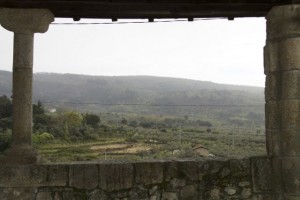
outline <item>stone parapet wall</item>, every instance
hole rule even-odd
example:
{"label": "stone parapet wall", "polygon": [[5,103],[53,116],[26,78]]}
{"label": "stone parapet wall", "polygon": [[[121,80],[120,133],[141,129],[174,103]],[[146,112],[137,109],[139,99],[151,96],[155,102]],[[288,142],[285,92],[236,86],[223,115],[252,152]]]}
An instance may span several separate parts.
{"label": "stone parapet wall", "polygon": [[127,162],[58,164],[12,166],[4,165],[0,166],[0,200],[12,199],[15,200],[21,199],[44,200],[107,200],[111,199],[120,200],[173,200],[180,199],[191,200],[195,199],[204,200],[221,200],[232,199],[265,200],[272,199],[271,182],[271,171],[269,158],[264,157],[259,157],[255,158],[226,160],[190,160],[135,162],[131,163]]}

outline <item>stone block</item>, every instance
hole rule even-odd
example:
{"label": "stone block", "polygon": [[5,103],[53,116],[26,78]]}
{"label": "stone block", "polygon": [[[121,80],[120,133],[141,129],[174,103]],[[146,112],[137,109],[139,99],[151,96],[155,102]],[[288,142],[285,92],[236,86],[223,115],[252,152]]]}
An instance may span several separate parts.
{"label": "stone block", "polygon": [[52,200],[52,196],[51,192],[39,192],[36,197],[36,200]]}
{"label": "stone block", "polygon": [[253,190],[254,192],[259,193],[269,191],[271,191],[271,176],[272,178],[271,169],[271,161],[266,157],[257,157],[251,159],[252,174]]}
{"label": "stone block", "polygon": [[59,192],[55,192],[53,200],[63,200],[62,197],[61,193]]}
{"label": "stone block", "polygon": [[46,182],[47,176],[47,166],[39,165],[27,165],[17,166],[1,165],[0,168],[0,187],[30,187],[43,186],[47,181]]}
{"label": "stone block", "polygon": [[179,200],[177,193],[173,192],[164,192],[162,195],[162,196],[161,200]]}
{"label": "stone block", "polygon": [[166,186],[170,186],[167,188],[176,189],[181,188],[186,185],[186,180],[184,179],[172,178],[168,185]]}
{"label": "stone block", "polygon": [[266,136],[267,152],[269,156],[277,156],[281,155],[281,131],[278,129],[267,129],[266,132]]}
{"label": "stone block", "polygon": [[77,190],[78,191],[73,190],[69,191],[71,190],[65,190],[67,191],[62,191],[61,194],[60,198],[62,198],[59,200],[83,200],[87,199],[87,194],[86,196],[85,192]]}
{"label": "stone block", "polygon": [[271,187],[272,191],[276,192],[277,193],[281,193],[282,191],[282,162],[280,157],[274,157],[276,156],[269,158],[270,159],[271,167],[271,172],[270,170],[271,176]]}
{"label": "stone block", "polygon": [[[129,199],[144,200],[149,200],[148,196],[149,196],[148,190],[147,188],[142,186],[143,185],[137,185],[139,186],[132,188],[134,189],[129,192],[130,194]],[[128,197],[128,196],[129,195],[125,196]]]}
{"label": "stone block", "polygon": [[221,169],[227,165],[227,162],[226,161],[216,160],[212,160],[214,161],[209,161],[203,165],[200,169],[200,170],[199,174],[200,173],[204,172],[205,174],[209,173],[210,174],[218,174],[221,170]]}
{"label": "stone block", "polygon": [[[279,50],[280,48],[279,60],[280,66],[282,71],[299,70],[300,68],[300,59],[299,55],[300,51],[300,38],[298,37],[294,37],[290,38],[284,39],[280,41]],[[300,32],[300,25],[299,27],[299,34]]]}
{"label": "stone block", "polygon": [[300,100],[297,99],[293,100],[286,100],[280,101],[281,115],[281,128],[284,129],[300,128]]}
{"label": "stone block", "polygon": [[273,144],[272,135],[272,130],[266,130],[266,145],[267,155],[271,156],[273,153],[273,146],[272,142]]}
{"label": "stone block", "polygon": [[282,100],[295,99],[300,99],[300,71],[292,70],[294,71],[287,71],[282,73],[282,83],[281,94],[281,98]]}
{"label": "stone block", "polygon": [[179,177],[178,162],[166,162],[165,165],[166,166],[165,169],[164,176],[164,180],[168,182],[169,181],[173,178],[177,178]]}
{"label": "stone block", "polygon": [[193,185],[188,185],[181,189],[180,195],[180,199],[185,200],[198,200],[198,193],[196,189]]}
{"label": "stone block", "polygon": [[263,56],[264,60],[264,73],[266,76],[269,72],[270,63],[269,58],[270,60],[269,55],[268,49],[267,45],[265,46],[264,46],[263,50],[264,58]]}
{"label": "stone block", "polygon": [[151,195],[155,194],[158,188],[158,186],[156,185],[152,187],[148,190],[149,195]]}
{"label": "stone block", "polygon": [[220,160],[211,160],[213,161],[208,161],[200,167],[199,172],[199,180],[203,182],[205,183],[203,184],[216,185],[223,181],[225,177],[232,173],[231,172],[229,164],[229,162]]}
{"label": "stone block", "polygon": [[224,166],[226,167],[223,167],[220,171],[218,175],[220,179],[221,177],[221,179],[228,178],[231,174],[231,172],[229,166]]}
{"label": "stone block", "polygon": [[295,128],[297,129],[285,129],[281,131],[282,150],[282,154],[285,156],[300,156],[300,128]]}
{"label": "stone block", "polygon": [[231,173],[233,177],[236,177],[240,179],[243,177],[245,177],[250,176],[251,172],[251,167],[250,160],[248,159],[242,159],[238,160],[230,160],[229,163]]}
{"label": "stone block", "polygon": [[273,73],[269,73],[266,77],[265,95],[265,99],[267,103],[268,102],[271,100],[275,100],[275,101],[280,99],[281,98],[280,93],[281,95],[281,76],[280,72],[271,72]]}
{"label": "stone block", "polygon": [[241,181],[243,182],[239,182],[238,185],[240,187],[247,187],[251,185],[252,184],[248,181]]}
{"label": "stone block", "polygon": [[279,199],[275,198],[270,194],[260,194],[252,196],[251,200],[281,200],[283,199]]}
{"label": "stone block", "polygon": [[300,195],[295,196],[293,195],[285,195],[285,196],[284,200],[300,200]]}
{"label": "stone block", "polygon": [[149,200],[159,200],[160,199],[159,195],[153,195],[149,197]]}
{"label": "stone block", "polygon": [[35,192],[35,188],[21,187],[18,187],[14,188],[0,188],[0,199],[3,200],[33,200],[35,195],[34,190]]}
{"label": "stone block", "polygon": [[68,166],[66,165],[49,165],[48,168],[48,173],[46,183],[43,185],[48,186],[66,186],[68,181],[68,171],[67,173]]}
{"label": "stone block", "polygon": [[198,180],[199,168],[199,163],[195,161],[179,161],[179,168],[181,173],[184,177],[186,179],[192,181],[196,181]]}
{"label": "stone block", "polygon": [[204,200],[221,200],[225,199],[224,197],[224,193],[222,192],[220,188],[216,187],[214,188],[213,188],[205,192],[204,196]]}
{"label": "stone block", "polygon": [[230,196],[232,196],[236,194],[238,189],[236,187],[232,186],[228,186],[226,187],[225,187],[224,191]]}
{"label": "stone block", "polygon": [[300,157],[290,157],[288,158],[282,158],[282,173],[283,187],[285,194],[293,195],[297,195],[300,196]]}
{"label": "stone block", "polygon": [[133,168],[132,164],[128,163],[124,163],[122,164],[100,164],[99,167],[99,185],[101,189],[108,191],[113,191],[127,189],[131,188],[133,185]]}
{"label": "stone block", "polygon": [[69,185],[76,188],[81,189],[93,189],[97,187],[98,185],[98,166],[94,164],[73,164],[69,166]]}
{"label": "stone block", "polygon": [[280,106],[279,102],[275,101],[268,101],[265,106],[266,124],[266,129],[279,129],[280,127],[281,114],[280,111]]}
{"label": "stone block", "polygon": [[135,182],[138,183],[147,185],[152,184],[162,183],[163,179],[164,163],[162,162],[147,162],[143,163],[136,163],[134,164],[135,172]]}
{"label": "stone block", "polygon": [[[165,181],[169,181],[174,178],[179,179],[184,179],[190,181],[195,181],[199,179],[199,174],[200,176],[199,169],[203,167],[204,163],[197,161],[199,162],[193,161],[188,160],[186,161],[181,161],[167,162],[163,165],[165,165],[165,169],[164,176]],[[202,169],[202,171],[201,175],[208,172],[204,169]]]}
{"label": "stone block", "polygon": [[88,194],[88,199],[91,200],[108,200],[107,196],[106,195],[103,191],[97,189],[93,191]]}
{"label": "stone block", "polygon": [[252,194],[251,188],[243,188],[241,192],[241,196],[244,200],[245,199],[249,198]]}
{"label": "stone block", "polygon": [[269,73],[276,72],[280,71],[279,58],[279,44],[276,40],[276,42],[272,41],[268,41],[265,47],[264,48],[264,71],[265,75],[269,75]]}

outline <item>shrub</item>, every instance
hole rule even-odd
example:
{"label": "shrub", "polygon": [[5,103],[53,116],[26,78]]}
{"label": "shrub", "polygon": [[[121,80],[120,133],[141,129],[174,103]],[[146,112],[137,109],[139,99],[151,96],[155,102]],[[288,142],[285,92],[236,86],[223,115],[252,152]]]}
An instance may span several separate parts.
{"label": "shrub", "polygon": [[138,122],[134,120],[129,122],[129,126],[133,127],[137,127],[138,126]]}
{"label": "shrub", "polygon": [[8,129],[5,132],[1,133],[0,134],[0,152],[4,151],[5,150],[9,147],[11,140],[11,138],[12,134],[10,129]]}
{"label": "shrub", "polygon": [[52,134],[45,132],[41,133],[35,134],[34,133],[32,137],[33,143],[38,144],[44,144],[49,142],[50,141],[54,140],[54,136]]}
{"label": "shrub", "polygon": [[86,113],[86,114],[83,115],[83,122],[88,125],[89,125],[94,128],[98,128],[99,126],[100,121],[100,117],[98,115]]}
{"label": "shrub", "polygon": [[160,132],[167,133],[167,130],[165,129],[160,129]]}

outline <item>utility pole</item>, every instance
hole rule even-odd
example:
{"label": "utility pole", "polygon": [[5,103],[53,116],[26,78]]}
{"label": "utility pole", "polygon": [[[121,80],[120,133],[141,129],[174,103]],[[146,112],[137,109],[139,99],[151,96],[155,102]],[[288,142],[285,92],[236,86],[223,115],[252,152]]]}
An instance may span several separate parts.
{"label": "utility pole", "polygon": [[235,138],[236,126],[235,126],[233,130],[232,139],[232,145],[234,148],[235,144]]}
{"label": "utility pole", "polygon": [[182,150],[182,128],[180,125],[179,136],[179,141],[180,147]]}

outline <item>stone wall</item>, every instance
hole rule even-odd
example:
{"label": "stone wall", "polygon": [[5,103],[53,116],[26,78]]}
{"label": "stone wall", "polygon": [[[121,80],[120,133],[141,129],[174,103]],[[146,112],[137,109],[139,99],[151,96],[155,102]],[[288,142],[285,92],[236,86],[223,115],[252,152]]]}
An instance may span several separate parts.
{"label": "stone wall", "polygon": [[51,164],[43,165],[10,166],[6,165],[0,166],[0,200],[17,200],[21,199],[44,200],[107,200],[111,199],[118,200],[174,200],[178,199],[189,200],[197,199],[202,200],[221,200],[232,199],[265,200],[272,199],[270,186],[271,172],[269,159],[264,157],[235,160],[201,160],[167,161],[136,162],[132,163],[124,162],[102,163]]}

